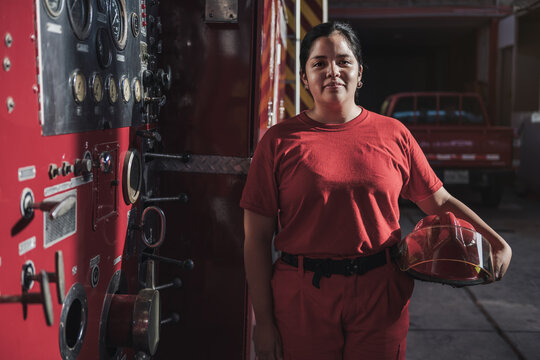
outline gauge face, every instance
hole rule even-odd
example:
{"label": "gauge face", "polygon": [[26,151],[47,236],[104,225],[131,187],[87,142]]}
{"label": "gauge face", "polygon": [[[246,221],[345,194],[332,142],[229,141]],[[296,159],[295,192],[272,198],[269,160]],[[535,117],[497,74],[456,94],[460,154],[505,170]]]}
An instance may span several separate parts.
{"label": "gauge face", "polygon": [[132,33],[134,37],[138,37],[140,30],[140,22],[139,17],[134,11],[131,15],[131,27]]}
{"label": "gauge face", "polygon": [[92,16],[91,0],[67,0],[67,4],[69,19],[73,30],[76,36],[81,40],[83,40],[87,38],[89,34]]}
{"label": "gauge face", "polygon": [[118,98],[118,91],[116,83],[114,77],[110,74],[107,78],[107,82],[106,84],[107,88],[107,92],[109,100],[112,104],[116,103],[116,102]]}
{"label": "gauge face", "polygon": [[49,14],[53,17],[57,17],[60,13],[62,10],[63,5],[64,1],[62,0],[44,0],[44,3],[46,7]]}
{"label": "gauge face", "polygon": [[84,76],[80,70],[75,70],[72,74],[70,79],[74,100],[79,104],[83,102],[86,96],[86,80]]}
{"label": "gauge face", "polygon": [[94,73],[91,79],[91,83],[92,95],[95,102],[98,103],[103,99],[103,85],[102,80],[100,75],[96,73]]}
{"label": "gauge face", "polygon": [[127,21],[126,8],[124,0],[110,0],[109,17],[109,21],[111,33],[115,44],[120,50],[124,48],[126,44],[127,36],[127,26],[126,28]]}
{"label": "gauge face", "polygon": [[130,83],[127,77],[123,75],[120,81],[120,85],[122,96],[123,101],[127,103],[128,102],[129,102],[131,95],[131,90]]}
{"label": "gauge face", "polygon": [[104,68],[106,68],[111,65],[112,57],[111,46],[110,42],[109,37],[105,29],[101,28],[97,31],[96,42],[96,52],[98,59],[99,64]]}
{"label": "gauge face", "polygon": [[138,103],[141,101],[142,97],[142,90],[140,80],[136,78],[134,78],[132,88],[133,86],[133,92],[135,101]]}

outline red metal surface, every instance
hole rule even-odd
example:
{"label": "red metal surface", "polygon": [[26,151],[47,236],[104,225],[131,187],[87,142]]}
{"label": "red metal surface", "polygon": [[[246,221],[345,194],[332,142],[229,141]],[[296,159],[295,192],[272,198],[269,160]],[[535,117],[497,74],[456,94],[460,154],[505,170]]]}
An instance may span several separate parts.
{"label": "red metal surface", "polygon": [[[2,209],[0,251],[0,295],[21,294],[21,265],[30,260],[34,263],[36,270],[54,271],[54,259],[56,250],[62,250],[64,257],[66,293],[76,281],[84,286],[88,302],[88,324],[84,341],[78,359],[98,359],[99,322],[104,298],[109,280],[115,271],[122,268],[128,277],[131,291],[136,290],[136,257],[119,259],[124,252],[127,224],[127,212],[131,209],[123,201],[120,188],[112,192],[116,195],[112,199],[109,193],[102,193],[108,199],[96,203],[92,195],[94,181],[76,187],[77,195],[77,229],[76,233],[47,248],[44,247],[44,214],[38,210],[31,220],[23,220],[19,209],[20,197],[24,188],[31,188],[38,203],[45,198],[45,189],[68,183],[75,175],[60,176],[51,180],[48,175],[49,163],[61,165],[64,160],[73,164],[76,158],[81,158],[84,152],[104,143],[116,143],[119,162],[115,163],[118,179],[121,180],[121,162],[128,148],[138,146],[133,130],[128,128],[57,136],[42,137],[38,116],[38,105],[34,11],[35,2],[30,0],[4,2],[0,18],[0,58],[8,57],[12,64],[10,71],[1,70],[2,87],[0,91],[0,116],[2,127],[0,142],[3,170],[0,179],[0,205]],[[0,304],[0,314],[3,325],[0,329],[0,341],[1,357],[8,359],[60,359],[59,340],[60,314],[63,307],[56,302],[55,284],[52,284],[54,324],[50,327],[46,326],[41,305],[31,305],[28,309],[28,318],[24,320],[20,304]],[[105,205],[115,203],[118,216],[104,218],[94,230],[93,226],[93,206]],[[100,281],[94,289],[90,284],[91,270],[89,261],[99,255]],[[18,178],[18,169],[35,165],[36,177],[21,182]],[[37,247],[19,255],[19,244],[34,236]],[[7,97],[13,97],[15,104],[14,110],[9,114],[6,104]],[[13,37],[13,44],[8,48],[3,40],[7,32]],[[39,291],[39,284],[34,284],[32,292]],[[97,212],[110,211],[100,207]]]}

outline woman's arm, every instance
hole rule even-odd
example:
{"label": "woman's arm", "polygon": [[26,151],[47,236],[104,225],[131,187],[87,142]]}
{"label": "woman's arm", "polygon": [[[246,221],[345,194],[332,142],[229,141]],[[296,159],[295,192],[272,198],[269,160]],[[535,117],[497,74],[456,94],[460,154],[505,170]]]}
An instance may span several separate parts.
{"label": "woman's arm", "polygon": [[275,218],[268,217],[246,210],[244,211],[244,228],[245,232],[244,255],[244,259],[247,282],[250,295],[255,314],[256,324],[254,335],[255,349],[257,355],[260,360],[265,360],[282,359],[282,351],[281,340],[275,322],[273,312],[272,290],[270,282],[272,273],[271,243],[275,229],[276,223]]}
{"label": "woman's arm", "polygon": [[430,215],[440,215],[446,212],[452,212],[457,217],[466,220],[474,226],[476,230],[480,233],[492,244],[495,273],[495,277],[498,281],[503,277],[507,270],[512,256],[512,251],[507,242],[488,225],[473,211],[459,200],[454,197],[443,187],[442,187],[428,198],[417,203],[421,210]]}

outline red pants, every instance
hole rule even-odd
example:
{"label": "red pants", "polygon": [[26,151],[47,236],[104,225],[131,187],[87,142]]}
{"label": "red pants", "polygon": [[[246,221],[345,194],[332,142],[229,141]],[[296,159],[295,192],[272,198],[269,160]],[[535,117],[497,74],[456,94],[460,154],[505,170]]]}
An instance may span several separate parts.
{"label": "red pants", "polygon": [[329,278],[322,277],[319,290],[312,285],[313,273],[303,271],[303,258],[299,257],[299,267],[295,268],[278,260],[274,266],[272,284],[274,299],[274,310],[283,345],[285,360],[405,360],[406,337],[409,324],[408,304],[414,285],[413,279],[400,271],[390,262],[365,274],[346,277],[342,275],[333,275]]}

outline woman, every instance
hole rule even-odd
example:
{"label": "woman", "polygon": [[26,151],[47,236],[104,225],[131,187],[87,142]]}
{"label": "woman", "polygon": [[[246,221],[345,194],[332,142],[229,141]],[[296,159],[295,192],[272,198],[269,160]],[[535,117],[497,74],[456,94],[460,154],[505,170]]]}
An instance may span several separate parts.
{"label": "woman", "polygon": [[[408,326],[408,304],[413,288],[413,280],[398,270],[390,260],[388,249],[400,240],[398,197],[402,196],[413,201],[427,214],[441,214],[448,211],[468,221],[490,241],[493,247],[497,280],[504,275],[511,259],[511,250],[507,243],[472,211],[445,190],[410,133],[399,121],[367,111],[355,104],[355,91],[362,86],[362,58],[358,40],[349,25],[341,23],[324,23],[313,28],[302,41],[300,57],[302,82],[314,99],[313,108],[269,129],[257,147],[240,204],[245,210],[245,269],[256,320],[254,336],[256,354],[260,360],[273,359],[300,360],[405,359],[405,343]],[[272,269],[271,244],[278,223],[280,228],[274,239],[276,249],[283,253]]]}

